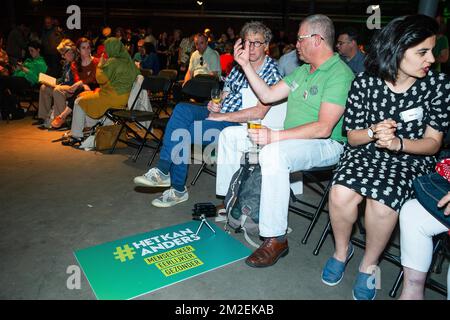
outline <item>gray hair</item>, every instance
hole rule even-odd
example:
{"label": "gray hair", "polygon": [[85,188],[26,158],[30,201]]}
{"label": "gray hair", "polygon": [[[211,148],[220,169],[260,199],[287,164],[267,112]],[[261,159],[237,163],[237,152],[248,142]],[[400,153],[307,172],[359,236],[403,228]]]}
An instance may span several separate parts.
{"label": "gray hair", "polygon": [[320,14],[315,14],[317,15],[312,15],[307,17],[303,20],[301,24],[307,23],[311,33],[314,34],[318,34],[322,36],[324,40],[328,47],[332,49],[334,46],[335,31],[333,22],[330,18],[324,15]]}
{"label": "gray hair", "polygon": [[263,35],[266,43],[270,42],[272,38],[272,33],[270,29],[261,22],[257,21],[252,21],[247,23],[242,27],[242,28],[240,32],[240,36],[243,40],[245,37],[245,35],[250,34],[254,34],[258,33]]}

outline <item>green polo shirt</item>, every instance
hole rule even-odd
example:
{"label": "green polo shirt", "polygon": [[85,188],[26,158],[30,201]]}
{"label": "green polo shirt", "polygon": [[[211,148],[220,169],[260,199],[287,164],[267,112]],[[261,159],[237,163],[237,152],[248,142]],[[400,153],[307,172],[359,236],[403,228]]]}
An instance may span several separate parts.
{"label": "green polo shirt", "polygon": [[[288,129],[309,123],[317,121],[322,101],[339,105],[345,108],[348,93],[350,89],[354,74],[350,68],[342,61],[336,52],[334,55],[321,65],[312,73],[310,73],[310,64],[305,64],[298,68],[292,73],[283,79],[291,89],[291,91],[288,97],[286,119],[285,117],[284,128]],[[339,141],[346,141],[346,137],[342,136],[342,130],[343,116],[333,130],[330,138]]]}

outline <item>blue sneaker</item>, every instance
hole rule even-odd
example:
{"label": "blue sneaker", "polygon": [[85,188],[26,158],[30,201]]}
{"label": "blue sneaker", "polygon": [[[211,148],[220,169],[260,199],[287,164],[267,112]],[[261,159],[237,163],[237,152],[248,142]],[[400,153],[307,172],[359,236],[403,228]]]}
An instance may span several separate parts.
{"label": "blue sneaker", "polygon": [[353,244],[349,243],[348,251],[346,261],[342,262],[332,257],[328,259],[324,268],[322,274],[321,278],[323,283],[330,286],[334,286],[340,283],[344,275],[345,268],[347,264],[353,256],[354,252]]}
{"label": "blue sneaker", "polygon": [[375,279],[375,275],[366,273],[358,272],[358,274],[352,291],[354,300],[374,300],[376,295]]}

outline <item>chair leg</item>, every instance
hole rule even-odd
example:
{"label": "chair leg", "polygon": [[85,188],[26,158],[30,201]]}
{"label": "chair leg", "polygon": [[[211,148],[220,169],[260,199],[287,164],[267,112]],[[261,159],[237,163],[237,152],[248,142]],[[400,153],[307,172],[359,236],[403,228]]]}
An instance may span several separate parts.
{"label": "chair leg", "polygon": [[155,158],[161,147],[162,143],[162,136],[161,138],[158,142],[157,147],[156,147],[154,152],[152,156],[147,165],[148,167],[151,166]]}
{"label": "chair leg", "polygon": [[316,257],[318,255],[321,248],[330,231],[331,231],[331,222],[329,218],[328,221],[328,222],[322,233],[321,237],[317,244],[315,249],[314,249],[313,253]]}
{"label": "chair leg", "polygon": [[201,167],[200,167],[191,183],[192,186],[195,185],[195,184],[199,178],[201,174],[204,170],[206,166],[206,162],[202,162],[202,163]]}
{"label": "chair leg", "polygon": [[396,295],[401,283],[403,282],[403,274],[404,276],[403,268],[401,268],[393,285],[389,293],[389,296],[392,298],[394,298]]}
{"label": "chair leg", "polygon": [[112,148],[109,153],[111,154],[114,153],[116,146],[122,132],[125,127],[125,125],[122,125],[120,130],[113,144]]}
{"label": "chair leg", "polygon": [[132,159],[134,163],[135,162],[136,162],[139,155],[144,147],[146,143],[148,134],[148,130],[146,130],[146,132],[143,138],[142,137],[142,141],[138,148],[138,149],[135,153]]}
{"label": "chair leg", "polygon": [[311,233],[325,205],[328,199],[328,194],[331,187],[332,181],[332,179],[330,179],[323,193],[323,195],[310,223],[304,236],[301,242],[302,244],[306,244]]}

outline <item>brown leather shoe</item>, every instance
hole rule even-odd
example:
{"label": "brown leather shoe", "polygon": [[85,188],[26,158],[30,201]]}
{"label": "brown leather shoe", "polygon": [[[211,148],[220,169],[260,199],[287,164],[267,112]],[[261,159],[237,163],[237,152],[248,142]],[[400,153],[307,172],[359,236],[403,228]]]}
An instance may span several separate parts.
{"label": "brown leather shoe", "polygon": [[273,265],[277,262],[279,258],[287,255],[289,251],[288,243],[287,239],[281,242],[274,238],[266,238],[261,246],[248,257],[245,261],[248,266],[259,268],[264,267],[268,267]]}

